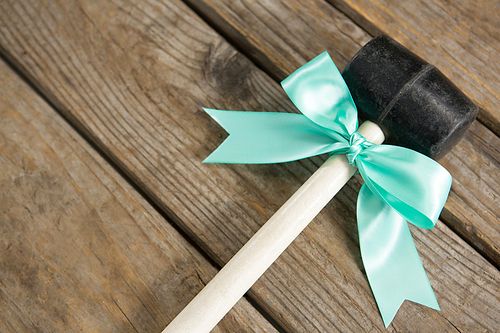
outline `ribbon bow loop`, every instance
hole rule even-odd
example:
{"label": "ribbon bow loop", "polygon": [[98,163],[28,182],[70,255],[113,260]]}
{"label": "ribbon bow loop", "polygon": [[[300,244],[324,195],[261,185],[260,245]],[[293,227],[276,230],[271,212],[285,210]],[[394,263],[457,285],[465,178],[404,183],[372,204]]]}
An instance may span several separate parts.
{"label": "ribbon bow loop", "polygon": [[408,221],[421,228],[428,229],[433,228],[445,203],[451,187],[452,178],[448,171],[431,159],[410,149],[388,145],[374,145],[359,154],[358,169],[370,191],[380,199],[393,208]]}
{"label": "ribbon bow loop", "polygon": [[336,133],[348,138],[358,127],[357,109],[347,86],[340,73],[327,52],[323,52],[312,60],[293,73],[281,82],[283,88],[296,107],[306,116],[315,123]]}
{"label": "ribbon bow loop", "polygon": [[357,132],[358,124],[356,107],[347,86],[328,53],[324,52],[297,70],[282,82],[283,88],[302,114],[263,112],[244,112],[203,109],[231,135],[203,162],[232,163],[275,163],[292,161],[325,153],[336,154],[346,154],[349,163],[357,167],[365,182],[360,191],[357,204],[357,217],[361,253],[368,279],[386,327],[390,324],[401,304],[406,298],[439,310],[438,305],[416,250],[406,220],[422,228],[433,228],[444,205],[451,187],[451,176],[444,168],[430,158],[409,149],[387,145],[373,145]]}

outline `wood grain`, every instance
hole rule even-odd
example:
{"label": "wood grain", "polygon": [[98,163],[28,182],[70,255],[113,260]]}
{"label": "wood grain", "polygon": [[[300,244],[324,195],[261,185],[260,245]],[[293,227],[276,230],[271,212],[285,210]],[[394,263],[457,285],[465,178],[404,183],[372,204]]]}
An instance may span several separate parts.
{"label": "wood grain", "polygon": [[[303,63],[303,59],[307,60],[327,49],[342,69],[353,54],[352,46],[382,33],[388,34],[437,67],[482,107],[478,118],[491,130],[500,136],[500,69],[499,65],[500,37],[498,26],[500,22],[500,5],[494,0],[475,1],[409,0],[396,2],[387,0],[326,0],[338,9],[327,6],[324,0],[268,1],[230,0],[184,0],[224,35],[245,52],[276,79],[281,80]],[[364,32],[359,27],[367,31],[371,36]]]}
{"label": "wood grain", "polygon": [[499,63],[500,43],[500,31],[498,27],[500,20],[500,4],[494,0],[469,1],[465,0],[452,1],[442,0],[395,1],[379,0],[327,0],[332,4],[350,12],[358,13],[353,19],[362,18],[358,21],[361,26],[375,26],[388,34],[435,65],[482,107],[478,118],[500,137],[500,67]]}
{"label": "wood grain", "polygon": [[[278,85],[198,18],[189,8],[177,1],[117,1],[112,2],[84,1],[3,1],[0,16],[0,43],[3,54],[77,127],[145,192],[219,264],[225,263],[323,161],[323,157],[279,165],[202,165],[201,160],[221,142],[226,133],[199,109],[200,105],[219,108],[247,110],[295,111]],[[359,179],[350,182],[257,283],[249,294],[289,332],[383,331],[383,325],[362,269],[355,227],[354,209]],[[497,327],[500,309],[499,272],[440,222],[432,231],[415,231],[417,246],[442,306],[440,312],[406,302],[390,328],[395,331],[454,332],[461,330],[493,330]]]}
{"label": "wood grain", "polygon": [[453,230],[487,258],[498,268],[500,267],[500,207],[499,203],[500,195],[500,139],[480,123],[476,121],[466,135],[465,139],[446,156],[440,161],[454,176],[451,193],[443,212],[442,217]]}
{"label": "wood grain", "polygon": [[[259,64],[268,73],[279,81],[319,53],[327,49],[341,70],[363,44],[371,38],[369,34],[362,30],[336,9],[327,5],[322,1],[305,1],[301,0],[281,2],[270,1],[186,0],[190,5],[253,60]],[[471,130],[471,134],[445,159],[441,163],[449,167],[455,182],[443,218],[445,223],[479,251],[491,262],[500,268],[500,219],[499,206],[495,199],[499,197],[500,178],[496,177],[500,162],[499,155],[488,153],[492,148],[500,146],[500,140],[481,125],[474,125]],[[450,159],[468,164],[466,168],[449,164]],[[426,53],[415,46],[410,48],[421,56],[426,57]],[[381,31],[364,22],[363,27],[369,26],[371,33],[377,34]],[[469,183],[472,178],[476,179],[475,184],[464,189],[463,184]],[[480,142],[474,138],[483,137],[488,138]],[[436,24],[444,24],[439,19],[435,19]],[[348,6],[342,5],[342,10],[349,10]],[[436,57],[442,49],[436,48]],[[392,7],[387,5],[386,10],[390,11]],[[334,3],[340,7],[340,0]],[[361,14],[355,20],[361,21]],[[488,80],[485,76],[476,78]],[[470,163],[479,160],[483,163]],[[349,15],[354,15],[351,8]],[[460,5],[453,3],[452,7]],[[399,6],[405,2],[398,2]],[[405,20],[400,16],[398,20]]]}
{"label": "wood grain", "polygon": [[[0,63],[0,197],[0,332],[159,332],[212,277],[218,272],[121,177],[50,107],[4,63]],[[213,332],[275,332],[274,328],[243,298]]]}
{"label": "wood grain", "polygon": [[339,68],[343,69],[360,48],[369,41],[372,37],[350,19],[324,1],[318,0],[270,1],[232,0],[184,0],[190,6],[233,44],[240,48],[246,55],[278,81],[282,80],[299,67],[319,54],[327,50]]}

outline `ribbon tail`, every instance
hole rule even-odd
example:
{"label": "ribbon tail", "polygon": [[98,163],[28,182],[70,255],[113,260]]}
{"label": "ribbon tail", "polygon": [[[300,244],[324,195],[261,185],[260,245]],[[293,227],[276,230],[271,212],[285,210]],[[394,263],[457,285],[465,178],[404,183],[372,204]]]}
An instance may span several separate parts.
{"label": "ribbon tail", "polygon": [[392,208],[371,192],[368,186],[364,184],[359,193],[357,205],[357,214],[359,238],[362,259],[370,285],[380,311],[385,327],[389,326],[405,299],[439,310],[439,306],[416,249],[406,220],[402,217]]}
{"label": "ribbon tail", "polygon": [[257,164],[288,162],[329,152],[346,145],[335,140],[332,133],[316,124],[303,115],[299,114],[271,112],[253,112],[217,110],[204,108],[205,111],[229,133],[229,137],[213,152],[205,159],[203,163],[234,163]]}

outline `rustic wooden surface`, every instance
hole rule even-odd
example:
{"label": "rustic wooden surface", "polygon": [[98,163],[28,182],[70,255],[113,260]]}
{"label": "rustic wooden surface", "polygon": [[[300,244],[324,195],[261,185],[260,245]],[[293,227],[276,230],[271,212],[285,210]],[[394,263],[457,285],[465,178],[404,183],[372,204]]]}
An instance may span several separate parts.
{"label": "rustic wooden surface", "polygon": [[[96,1],[3,1],[0,5],[0,51],[62,114],[168,216],[214,260],[221,266],[323,161],[321,157],[280,165],[252,166],[201,165],[201,160],[222,141],[225,132],[200,110],[199,106],[246,110],[293,111],[293,107],[272,77],[279,80],[324,49],[328,49],[341,68],[371,36],[327,3],[318,1],[258,2],[190,2],[191,7],[218,30],[213,30],[190,9],[179,1],[117,1],[103,3]],[[383,326],[361,265],[355,227],[354,208],[360,182],[358,177],[349,183],[252,289],[250,296],[288,332],[383,331]],[[406,301],[390,328],[394,331],[434,332],[439,331],[493,331],[500,326],[500,275],[497,269],[441,222],[430,232],[411,228],[422,260],[442,308],[441,313]],[[476,122],[467,138],[441,162],[451,171],[455,179],[451,196],[443,215],[447,223],[498,267],[498,225],[499,139],[491,132],[491,123],[485,122],[489,129]],[[240,52],[220,37],[227,36]],[[15,305],[22,308],[29,305],[19,300]],[[178,312],[183,306],[173,302]],[[267,73],[259,70],[248,57]]]}
{"label": "rustic wooden surface", "polygon": [[[327,49],[338,66],[341,70],[363,44],[371,39],[370,35],[356,26],[349,19],[334,8],[329,6],[323,1],[308,1],[306,5],[300,1],[289,1],[285,3],[223,0],[188,0],[189,4],[221,31],[232,31],[225,26],[231,26],[234,32],[225,36],[242,48],[269,73],[279,81],[319,53]],[[451,195],[445,208],[444,222],[498,267],[500,267],[500,206],[497,201],[499,196],[500,182],[498,167],[500,160],[500,141],[494,133],[500,133],[500,126],[490,128],[493,133],[477,122],[471,129],[469,134],[450,155],[444,158],[441,163],[450,168],[454,181]],[[413,47],[413,51],[432,62],[434,59],[418,48]],[[393,7],[387,6],[386,11],[397,10]],[[460,61],[468,61],[469,57],[463,57]],[[461,160],[466,166],[455,164]],[[450,160],[455,161],[453,166],[448,164]],[[439,48],[435,48],[437,52],[445,53]],[[500,105],[500,93],[496,97]],[[466,186],[470,182],[474,186]],[[242,41],[251,41],[246,44]]]}
{"label": "rustic wooden surface", "polygon": [[495,0],[470,1],[466,0],[449,1],[445,0],[390,1],[386,0],[326,0],[349,13],[356,13],[351,17],[362,26],[375,33],[382,31],[392,36],[439,68],[456,84],[482,107],[478,118],[498,135],[500,135],[500,63],[497,58],[500,51],[500,3]]}
{"label": "rustic wooden surface", "polygon": [[[0,314],[0,332],[159,332],[218,271],[200,254],[156,211],[44,101],[4,63],[0,62]],[[214,330],[218,332],[275,332],[274,328],[243,298]]]}
{"label": "rustic wooden surface", "polygon": [[494,0],[469,1],[423,0],[412,1],[366,0],[326,0],[341,11],[331,8],[323,1],[282,1],[220,0],[185,0],[238,46],[247,50],[256,63],[266,67],[273,76],[282,79],[305,61],[327,49],[342,69],[353,54],[353,44],[366,42],[367,35],[375,36],[386,33],[437,67],[482,107],[479,119],[500,136],[500,68],[498,57],[500,50],[500,4]]}

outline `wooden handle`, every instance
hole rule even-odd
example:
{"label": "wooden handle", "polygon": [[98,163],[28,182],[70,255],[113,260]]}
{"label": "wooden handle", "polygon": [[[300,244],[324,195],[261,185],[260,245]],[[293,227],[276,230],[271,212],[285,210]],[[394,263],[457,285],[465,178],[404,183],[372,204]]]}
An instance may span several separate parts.
{"label": "wooden handle", "polygon": [[[162,333],[195,333],[210,332],[225,315],[314,218],[356,172],[356,168],[349,164],[345,155],[332,155],[325,162],[270,219],[235,255],[223,268],[168,326]],[[366,121],[359,127],[358,132],[364,136],[368,141],[378,144],[382,143],[384,139],[384,134],[376,124]]]}

